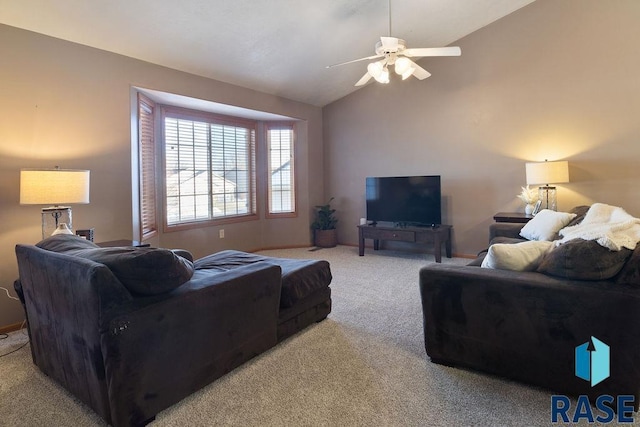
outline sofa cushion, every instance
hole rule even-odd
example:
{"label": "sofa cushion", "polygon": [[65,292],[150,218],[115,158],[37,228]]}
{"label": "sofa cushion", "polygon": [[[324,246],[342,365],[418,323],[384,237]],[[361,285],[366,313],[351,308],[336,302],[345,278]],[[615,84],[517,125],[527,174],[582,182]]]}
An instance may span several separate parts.
{"label": "sofa cushion", "polygon": [[532,271],[536,269],[546,253],[553,247],[553,242],[543,241],[528,241],[524,242],[511,244],[495,244],[490,246],[481,266],[484,268],[488,268],[517,271]]}
{"label": "sofa cushion", "polygon": [[636,247],[629,259],[624,265],[616,278],[617,283],[631,286],[640,287],[640,244],[636,246]]}
{"label": "sofa cushion", "polygon": [[577,216],[575,213],[558,212],[547,209],[543,209],[526,224],[524,225],[519,235],[529,240],[548,241],[556,240],[558,231],[563,228],[573,219]]}
{"label": "sofa cushion", "polygon": [[528,241],[528,240],[520,238],[502,237],[495,237],[490,241],[490,245],[499,244],[515,244],[524,242]]}
{"label": "sofa cushion", "polygon": [[569,213],[577,214],[576,215],[565,227],[573,226],[578,224],[582,222],[582,221],[585,217],[590,207],[591,206],[584,205],[580,205],[582,206],[577,206],[570,210]]}
{"label": "sofa cushion", "polygon": [[79,236],[60,234],[58,235],[50,236],[37,243],[36,246],[46,250],[61,253],[71,250],[82,249],[99,248],[99,246],[92,242]]}
{"label": "sofa cushion", "polygon": [[85,258],[106,265],[130,292],[141,295],[156,295],[171,291],[188,281],[192,276],[194,271],[193,264],[188,260],[167,249],[158,248],[116,247],[86,249],[68,251],[67,254]]}
{"label": "sofa cushion", "polygon": [[43,249],[92,260],[107,266],[123,285],[132,293],[140,295],[156,295],[170,291],[185,283],[192,277],[194,270],[193,265],[189,258],[191,254],[184,250],[172,250],[160,248],[138,247],[110,247],[102,248],[92,242],[74,235],[55,235],[45,239],[35,245]]}
{"label": "sofa cushion", "polygon": [[625,248],[619,251],[612,251],[600,245],[595,241],[588,241],[581,239],[574,239],[556,247],[546,255],[536,271],[546,274],[569,279],[588,280],[604,280],[609,279],[619,273],[633,251]]}
{"label": "sofa cushion", "polygon": [[260,262],[265,262],[281,266],[282,271],[282,285],[280,307],[287,308],[292,306],[320,289],[328,287],[332,279],[329,263],[323,260],[313,260],[278,258],[232,250],[225,250],[194,261],[194,265],[197,270],[204,269],[223,271],[231,270],[240,266]]}

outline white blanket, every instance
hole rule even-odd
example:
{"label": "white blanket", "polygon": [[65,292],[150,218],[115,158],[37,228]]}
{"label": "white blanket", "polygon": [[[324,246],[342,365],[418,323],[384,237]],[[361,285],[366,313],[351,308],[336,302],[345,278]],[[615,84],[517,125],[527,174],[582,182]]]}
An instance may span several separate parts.
{"label": "white blanket", "polygon": [[580,238],[586,240],[596,240],[597,243],[614,251],[618,251],[625,247],[633,251],[640,240],[640,219],[631,216],[624,209],[600,203],[595,203],[589,209],[582,222],[577,225],[563,228],[559,232],[562,239],[556,242],[557,245],[573,239]]}

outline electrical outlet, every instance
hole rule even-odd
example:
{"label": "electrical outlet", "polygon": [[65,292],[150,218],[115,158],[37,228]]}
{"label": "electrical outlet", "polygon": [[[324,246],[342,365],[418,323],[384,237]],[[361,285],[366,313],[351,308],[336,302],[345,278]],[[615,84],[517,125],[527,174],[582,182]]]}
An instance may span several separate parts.
{"label": "electrical outlet", "polygon": [[219,238],[223,239],[224,237],[225,239],[225,231],[224,229],[220,229],[219,232]]}

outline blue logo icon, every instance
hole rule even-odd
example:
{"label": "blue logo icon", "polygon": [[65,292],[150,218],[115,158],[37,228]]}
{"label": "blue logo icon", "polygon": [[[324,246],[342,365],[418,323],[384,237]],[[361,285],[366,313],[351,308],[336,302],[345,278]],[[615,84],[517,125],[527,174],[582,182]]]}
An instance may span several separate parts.
{"label": "blue logo icon", "polygon": [[576,347],[575,350],[575,375],[580,378],[586,381],[590,381],[592,387],[606,379],[610,376],[610,347],[603,342],[592,336],[590,341]]}

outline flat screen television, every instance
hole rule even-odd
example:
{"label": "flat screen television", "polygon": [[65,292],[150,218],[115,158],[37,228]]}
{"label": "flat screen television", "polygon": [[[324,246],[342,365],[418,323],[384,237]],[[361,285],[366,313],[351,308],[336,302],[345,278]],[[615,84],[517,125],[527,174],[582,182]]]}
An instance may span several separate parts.
{"label": "flat screen television", "polygon": [[402,225],[430,226],[441,224],[441,181],[440,176],[409,176],[405,177],[366,177],[366,202],[367,220],[377,222],[393,222]]}

